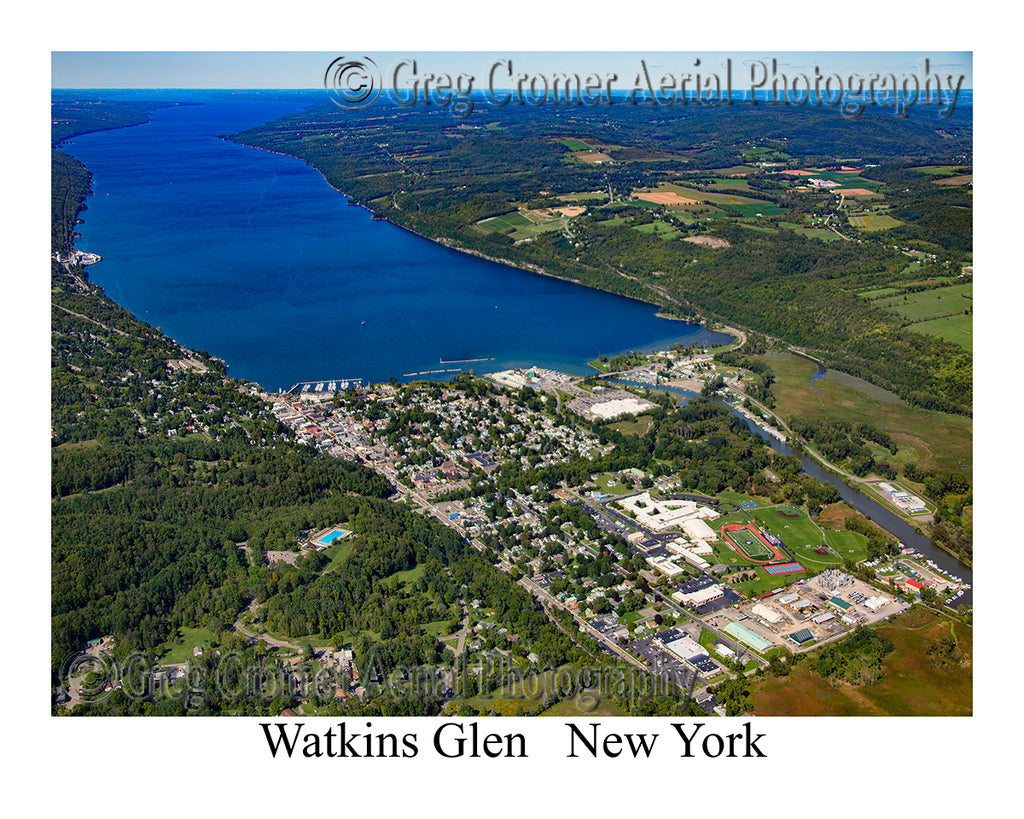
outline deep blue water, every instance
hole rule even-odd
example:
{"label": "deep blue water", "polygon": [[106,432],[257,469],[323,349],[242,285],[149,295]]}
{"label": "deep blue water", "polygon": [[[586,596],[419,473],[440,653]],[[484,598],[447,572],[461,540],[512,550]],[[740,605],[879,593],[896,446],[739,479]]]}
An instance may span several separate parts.
{"label": "deep blue water", "polygon": [[712,343],[726,339],[697,325],[657,318],[653,306],[468,256],[442,247],[351,206],[315,170],[297,160],[241,146],[218,138],[303,109],[301,102],[193,97],[202,104],[156,110],[146,125],[78,136],[61,147],[86,165],[95,177],[77,248],[102,255],[103,261],[89,268],[89,275],[115,301],[183,344],[226,359],[232,375],[258,382],[267,389],[289,388],[298,381],[355,378],[376,381],[441,367],[439,360],[496,358],[464,366],[480,371],[533,364],[584,374],[586,360],[631,349],[663,347],[674,341]]}

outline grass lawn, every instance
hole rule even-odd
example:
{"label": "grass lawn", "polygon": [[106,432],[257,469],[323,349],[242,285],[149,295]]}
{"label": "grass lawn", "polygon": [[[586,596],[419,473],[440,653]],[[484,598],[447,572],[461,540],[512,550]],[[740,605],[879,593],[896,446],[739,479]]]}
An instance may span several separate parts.
{"label": "grass lawn", "polygon": [[423,573],[425,569],[425,563],[419,563],[413,569],[397,572],[381,580],[381,584],[386,584],[395,589],[399,584],[403,582],[410,586],[416,582]]}
{"label": "grass lawn", "polygon": [[483,220],[477,223],[479,227],[494,232],[507,233],[518,228],[527,226],[533,224],[524,216],[518,212],[511,212],[509,213]]}
{"label": "grass lawn", "polygon": [[566,220],[563,218],[553,220],[540,224],[529,224],[526,226],[518,228],[508,235],[516,241],[533,238],[543,233],[560,230],[564,228]]}
{"label": "grass lawn", "polygon": [[755,570],[757,574],[757,579],[735,583],[729,583],[730,587],[749,597],[754,597],[772,590],[785,587],[797,580],[802,579],[808,576],[808,572],[797,572],[778,575],[770,575],[762,568],[753,566],[741,567]]}
{"label": "grass lawn", "polygon": [[183,663],[192,659],[194,646],[203,646],[206,651],[213,639],[213,632],[203,627],[198,628],[180,627],[177,631],[179,640],[173,644],[167,654],[161,659],[161,663]]}
{"label": "grass lawn", "polygon": [[650,429],[653,419],[647,415],[642,415],[637,417],[635,421],[621,421],[609,426],[622,434],[643,435]]}
{"label": "grass lawn", "polygon": [[593,479],[600,489],[606,494],[621,495],[625,495],[634,491],[631,485],[623,484],[616,479],[606,475],[598,475]]}
{"label": "grass lawn", "polygon": [[436,639],[447,635],[447,630],[448,620],[442,620],[420,624],[423,630],[425,635]]}
{"label": "grass lawn", "polygon": [[333,571],[340,566],[351,552],[355,542],[350,538],[345,539],[339,539],[333,544],[325,550],[324,554],[330,558],[330,563],[325,566],[323,573]]}

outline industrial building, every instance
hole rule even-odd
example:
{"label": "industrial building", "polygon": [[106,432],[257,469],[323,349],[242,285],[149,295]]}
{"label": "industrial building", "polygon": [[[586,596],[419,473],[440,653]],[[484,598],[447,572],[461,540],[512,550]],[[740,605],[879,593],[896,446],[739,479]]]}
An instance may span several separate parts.
{"label": "industrial building", "polygon": [[724,631],[752,648],[756,651],[763,652],[772,646],[772,643],[739,623],[731,622],[724,629]]}
{"label": "industrial building", "polygon": [[761,603],[756,603],[751,609],[751,613],[771,624],[776,624],[784,619],[783,615],[776,610]]}

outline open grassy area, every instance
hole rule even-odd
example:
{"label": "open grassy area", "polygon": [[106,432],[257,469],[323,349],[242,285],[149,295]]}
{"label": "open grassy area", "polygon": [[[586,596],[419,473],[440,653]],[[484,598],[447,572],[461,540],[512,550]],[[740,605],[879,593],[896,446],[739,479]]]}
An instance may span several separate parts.
{"label": "open grassy area", "polygon": [[785,587],[797,580],[802,579],[808,576],[808,572],[799,572],[776,575],[769,574],[763,568],[750,566],[751,567],[738,567],[742,569],[747,568],[756,571],[757,577],[755,580],[728,583],[731,587],[748,597],[754,597],[772,590]]}
{"label": "open grassy area", "polygon": [[598,486],[605,494],[624,495],[634,491],[632,486],[620,482],[616,479],[606,475],[598,475],[593,479]]}
{"label": "open grassy area", "polygon": [[973,353],[973,313],[965,315],[961,314],[937,318],[913,324],[910,328],[914,331],[930,335],[935,335],[958,345],[967,351]]}
{"label": "open grassy area", "polygon": [[590,151],[594,150],[594,147],[587,143],[576,138],[566,138],[559,141],[572,151]]}
{"label": "open grassy area", "polygon": [[528,226],[532,223],[519,212],[511,212],[506,214],[501,215],[482,220],[476,224],[480,227],[491,232],[507,233],[524,226]]}
{"label": "open grassy area", "polygon": [[637,435],[643,435],[650,429],[653,419],[648,415],[640,415],[633,421],[623,421],[610,425],[610,428],[624,434]]}
{"label": "open grassy area", "polygon": [[333,544],[325,550],[324,554],[331,560],[324,569],[324,573],[336,570],[344,561],[351,552],[355,542],[350,538],[339,539]]}
{"label": "open grassy area", "polygon": [[969,283],[906,294],[879,301],[878,305],[892,310],[912,321],[924,321],[951,314],[961,314],[972,307],[973,283]]}
{"label": "open grassy area", "polygon": [[817,367],[804,359],[787,354],[766,357],[776,376],[777,413],[784,418],[793,415],[816,419],[846,421],[856,425],[869,418],[873,425],[893,436],[899,448],[897,454],[887,459],[898,464],[912,462],[924,467],[956,468],[973,465],[972,419],[909,406],[883,402],[845,384],[837,383],[829,377],[816,381],[817,391],[808,382]]}
{"label": "open grassy area", "polygon": [[660,220],[657,220],[653,222],[639,225],[635,225],[632,229],[644,234],[657,234],[661,239],[666,240],[678,237],[680,233],[678,229]]}
{"label": "open grassy area", "polygon": [[833,231],[825,228],[809,228],[799,227],[795,229],[796,233],[828,242],[837,241],[843,241],[842,237]]}
{"label": "open grassy area", "polygon": [[862,214],[849,216],[848,219],[851,225],[856,228],[868,231],[874,231],[887,229],[899,226],[902,222],[886,214],[873,214]]}
{"label": "open grassy area", "polygon": [[[756,684],[752,692],[757,715],[937,715],[969,715],[973,713],[973,629],[921,607],[917,607],[876,628],[880,634],[894,643],[896,649],[883,660],[883,679],[871,685],[857,687],[844,683],[835,687],[815,673],[806,661],[786,677],[770,678]],[[962,656],[961,664],[936,665],[932,663],[928,651],[941,637],[953,637]]]}
{"label": "open grassy area", "polygon": [[381,584],[386,584],[392,588],[396,588],[401,583],[405,583],[410,586],[416,582],[422,575],[425,569],[426,563],[419,563],[413,569],[397,572],[381,580]]}
{"label": "open grassy area", "polygon": [[858,293],[858,297],[870,300],[896,295],[900,293],[901,289],[897,287],[884,287]]}
{"label": "open grassy area", "polygon": [[562,218],[539,224],[533,224],[531,223],[524,227],[518,228],[509,234],[513,239],[517,241],[534,238],[538,235],[547,232],[560,230],[564,228],[566,220]]}
{"label": "open grassy area", "polygon": [[203,627],[191,628],[182,626],[177,631],[179,639],[171,647],[167,654],[162,657],[160,662],[169,664],[187,662],[192,659],[193,649],[197,646],[203,646],[205,651],[213,640],[213,632]]}

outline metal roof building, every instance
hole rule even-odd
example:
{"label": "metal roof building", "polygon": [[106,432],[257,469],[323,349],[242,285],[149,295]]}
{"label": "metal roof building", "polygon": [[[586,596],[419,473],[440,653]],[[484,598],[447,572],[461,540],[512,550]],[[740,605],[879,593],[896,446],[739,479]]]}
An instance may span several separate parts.
{"label": "metal roof building", "polygon": [[763,651],[772,646],[772,643],[739,623],[732,622],[724,628],[724,631],[757,651]]}

